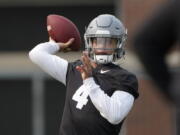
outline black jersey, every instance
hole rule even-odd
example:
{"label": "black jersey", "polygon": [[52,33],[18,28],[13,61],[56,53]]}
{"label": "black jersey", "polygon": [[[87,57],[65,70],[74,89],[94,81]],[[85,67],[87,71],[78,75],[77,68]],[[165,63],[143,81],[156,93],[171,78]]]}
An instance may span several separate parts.
{"label": "black jersey", "polygon": [[[120,131],[123,122],[120,123],[116,125],[114,125],[110,123],[104,118],[100,115],[100,113],[95,107],[91,101],[89,97],[88,98],[88,102],[81,110],[76,108],[76,106],[77,102],[71,99],[76,91],[83,83],[83,81],[80,72],[76,70],[76,66],[82,64],[81,61],[75,61],[77,62],[69,63],[68,68],[66,80],[66,98],[64,110],[60,130],[60,135],[117,135]],[[120,67],[116,65],[112,64],[108,64],[104,65],[101,65],[94,69],[93,70],[93,77],[95,81],[106,94],[110,96],[114,93],[115,90],[120,90],[125,91],[131,94],[135,97],[135,100],[138,96],[138,83],[136,77],[132,74]],[[109,71],[105,73],[101,71]]]}

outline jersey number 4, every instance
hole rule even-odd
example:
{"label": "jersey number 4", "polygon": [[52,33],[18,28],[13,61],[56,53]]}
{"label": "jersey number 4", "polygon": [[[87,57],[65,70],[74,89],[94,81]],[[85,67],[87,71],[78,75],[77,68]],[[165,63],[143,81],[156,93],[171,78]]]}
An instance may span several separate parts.
{"label": "jersey number 4", "polygon": [[81,109],[82,109],[83,106],[87,104],[88,101],[87,96],[88,98],[88,93],[86,89],[84,87],[80,87],[75,93],[72,98],[74,101],[78,101],[77,102],[76,108]]}

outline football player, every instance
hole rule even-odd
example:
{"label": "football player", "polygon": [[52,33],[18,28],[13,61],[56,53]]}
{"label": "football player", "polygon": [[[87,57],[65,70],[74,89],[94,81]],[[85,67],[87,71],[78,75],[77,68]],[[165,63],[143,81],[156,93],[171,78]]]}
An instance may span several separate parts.
{"label": "football player", "polygon": [[29,54],[31,60],[46,72],[65,85],[67,90],[66,94],[66,98],[62,120],[60,130],[60,135],[118,135],[120,131],[123,122],[134,104],[134,100],[138,97],[138,83],[136,77],[131,73],[114,63],[125,55],[124,44],[127,36],[127,32],[121,21],[114,16],[108,14],[104,14],[98,16],[90,22],[84,35],[85,41],[85,52],[83,52],[81,59],[70,63],[66,60],[55,55],[56,51],[62,51],[68,48],[73,43],[74,39],[70,39],[67,43],[57,43],[50,38],[50,41],[45,43],[41,43],[31,50]]}

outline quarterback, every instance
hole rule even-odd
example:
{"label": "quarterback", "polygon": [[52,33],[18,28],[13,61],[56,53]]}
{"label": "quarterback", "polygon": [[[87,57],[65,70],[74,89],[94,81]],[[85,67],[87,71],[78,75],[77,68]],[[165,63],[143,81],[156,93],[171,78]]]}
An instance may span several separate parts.
{"label": "quarterback", "polygon": [[29,56],[32,61],[39,66],[46,72],[66,86],[66,96],[64,110],[59,135],[118,135],[121,129],[123,122],[133,106],[135,100],[138,96],[138,83],[136,76],[114,63],[125,55],[124,45],[127,35],[126,29],[119,19],[112,15],[106,14],[98,16],[91,21],[86,30],[84,35],[85,43],[85,50],[82,54],[81,59],[73,62],[69,62],[62,58],[55,55],[56,52],[65,50],[73,43],[74,39],[70,39],[67,43],[57,43],[50,38],[50,42],[41,43],[36,46],[29,52]]}

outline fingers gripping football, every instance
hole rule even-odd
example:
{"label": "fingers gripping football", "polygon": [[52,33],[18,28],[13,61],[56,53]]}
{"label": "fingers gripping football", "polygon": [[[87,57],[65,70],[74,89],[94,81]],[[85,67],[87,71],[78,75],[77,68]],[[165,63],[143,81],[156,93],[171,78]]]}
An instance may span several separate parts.
{"label": "fingers gripping football", "polygon": [[69,47],[73,44],[74,40],[74,38],[69,39],[66,43],[58,43],[58,44],[63,52],[66,52],[71,51],[73,50]]}
{"label": "fingers gripping football", "polygon": [[69,47],[73,44],[74,41],[74,38],[69,39],[68,41],[64,43],[60,42],[58,42],[54,41],[51,37],[49,37],[49,41],[51,41],[56,42],[59,46],[61,51],[66,52],[71,51],[73,50]]}

